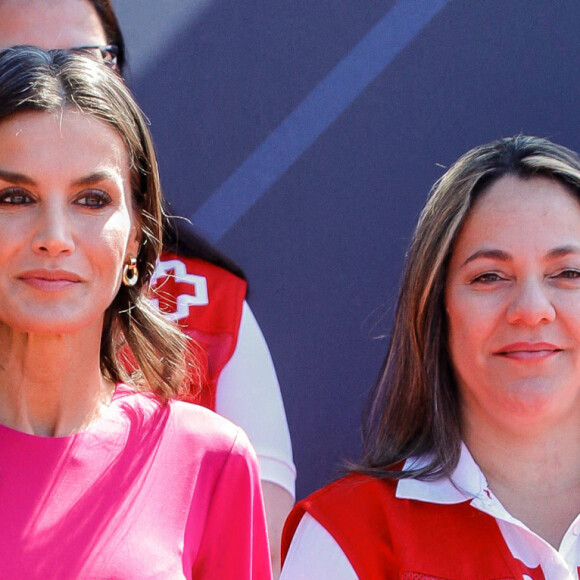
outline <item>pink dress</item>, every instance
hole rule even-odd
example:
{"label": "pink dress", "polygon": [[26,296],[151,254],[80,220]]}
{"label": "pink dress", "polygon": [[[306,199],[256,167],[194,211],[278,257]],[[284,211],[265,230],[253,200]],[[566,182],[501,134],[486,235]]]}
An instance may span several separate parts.
{"label": "pink dress", "polygon": [[57,438],[33,436],[0,425],[0,577],[8,579],[173,579],[270,579],[270,566],[265,520],[255,455],[244,433],[232,424],[204,408],[178,401],[162,406],[149,395],[135,393],[119,385],[112,403],[102,417],[81,433]]}

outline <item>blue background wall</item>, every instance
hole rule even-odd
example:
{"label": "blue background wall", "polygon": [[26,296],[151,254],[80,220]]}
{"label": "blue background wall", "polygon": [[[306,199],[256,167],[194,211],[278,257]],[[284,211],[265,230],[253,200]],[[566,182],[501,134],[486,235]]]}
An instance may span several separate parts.
{"label": "blue background wall", "polygon": [[331,479],[343,458],[356,458],[360,451],[359,420],[367,393],[377,373],[385,351],[403,256],[418,214],[431,185],[462,152],[482,142],[521,132],[544,136],[580,150],[580,34],[580,4],[573,0],[482,0],[463,2],[456,0],[268,0],[160,1],[116,0],[129,43],[133,88],[151,121],[159,152],[164,187],[175,212],[187,216],[245,269],[250,281],[250,302],[270,346],[283,391],[298,471],[299,498]]}

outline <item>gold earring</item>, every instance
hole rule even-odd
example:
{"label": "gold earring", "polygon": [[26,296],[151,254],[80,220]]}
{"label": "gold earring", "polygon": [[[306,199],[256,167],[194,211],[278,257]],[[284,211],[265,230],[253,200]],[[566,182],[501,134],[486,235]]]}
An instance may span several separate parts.
{"label": "gold earring", "polygon": [[122,280],[124,285],[130,287],[134,286],[138,282],[138,277],[137,260],[133,257],[129,258],[129,262],[125,264],[123,269]]}

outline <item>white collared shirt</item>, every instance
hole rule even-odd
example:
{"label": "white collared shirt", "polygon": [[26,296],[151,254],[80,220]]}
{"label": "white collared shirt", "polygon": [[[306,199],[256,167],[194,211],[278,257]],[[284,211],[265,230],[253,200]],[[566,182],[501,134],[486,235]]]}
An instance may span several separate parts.
{"label": "white collared shirt", "polygon": [[[473,507],[495,518],[511,553],[528,567],[533,569],[540,565],[547,580],[579,580],[578,571],[580,564],[580,515],[572,522],[557,550],[508,513],[491,491],[484,476],[466,446],[462,445],[460,460],[451,478],[446,477],[435,481],[425,481],[413,479],[402,479],[397,483],[396,497],[439,504],[455,504],[470,500]],[[281,580],[357,580],[358,577],[338,544],[326,529],[309,514],[305,514],[297,529],[288,553]],[[420,466],[425,460],[407,460],[405,468]]]}

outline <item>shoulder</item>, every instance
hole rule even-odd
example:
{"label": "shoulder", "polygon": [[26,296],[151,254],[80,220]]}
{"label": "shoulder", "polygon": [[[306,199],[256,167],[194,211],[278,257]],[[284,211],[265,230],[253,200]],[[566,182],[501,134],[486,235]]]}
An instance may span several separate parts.
{"label": "shoulder", "polygon": [[168,404],[171,418],[167,429],[169,445],[164,445],[167,454],[179,459],[181,472],[195,478],[198,489],[205,488],[212,496],[212,502],[231,507],[232,489],[236,490],[234,497],[240,508],[260,490],[260,479],[258,461],[255,451],[243,429],[204,407],[180,401],[172,401]]}
{"label": "shoulder", "polygon": [[315,519],[336,543],[359,575],[361,570],[365,571],[364,577],[385,577],[382,573],[392,558],[390,547],[392,545],[390,520],[392,516],[392,508],[395,504],[396,482],[353,473],[317,491],[297,504],[287,520],[282,541],[282,551],[284,555],[288,553],[292,540],[301,521],[306,514]]}
{"label": "shoulder", "polygon": [[[315,492],[297,504],[298,517],[305,512],[310,513],[324,525],[324,521],[340,520],[344,518],[352,520],[353,507],[357,507],[357,517],[367,513],[378,513],[387,504],[394,503],[396,491],[396,482],[391,480],[385,480],[362,474],[352,474],[338,480]],[[366,516],[360,518],[367,522]]]}
{"label": "shoulder", "polygon": [[186,449],[189,455],[198,457],[203,456],[205,461],[217,467],[226,465],[230,468],[235,465],[257,465],[257,460],[255,452],[244,430],[227,419],[200,405],[186,402],[173,400],[168,403],[170,414],[169,426],[171,437],[175,441],[174,445]]}
{"label": "shoulder", "polygon": [[359,577],[340,546],[325,528],[307,513],[301,520],[287,555],[284,561],[281,578],[287,580],[295,578],[316,578],[320,580],[357,580]]}
{"label": "shoulder", "polygon": [[350,474],[320,489],[312,494],[303,501],[305,507],[309,507],[324,504],[331,504],[354,500],[359,501],[374,501],[380,497],[394,497],[396,486],[396,481],[380,479],[369,475],[361,474]]}
{"label": "shoulder", "polygon": [[194,438],[198,441],[203,440],[214,449],[223,448],[229,451],[231,448],[247,447],[251,449],[245,432],[239,427],[227,419],[200,405],[174,400],[168,403],[171,412],[173,427],[186,438]]}
{"label": "shoulder", "polygon": [[250,461],[255,461],[254,452],[244,431],[233,423],[202,406],[175,400],[163,404],[152,393],[140,393],[124,385],[118,385],[114,401],[117,414],[131,423],[130,429],[157,433],[164,448],[169,453],[183,453],[183,457],[187,456],[199,459],[201,455],[226,458],[230,455],[246,456]]}
{"label": "shoulder", "polygon": [[387,504],[394,503],[396,490],[396,482],[385,480],[362,474],[353,474],[342,478],[322,488],[299,502],[291,513],[286,524],[285,537],[289,545],[292,536],[301,519],[305,513],[309,513],[320,523],[330,531],[344,526],[348,527],[353,525],[353,519],[360,520],[360,524],[369,527],[375,519],[381,519]]}

